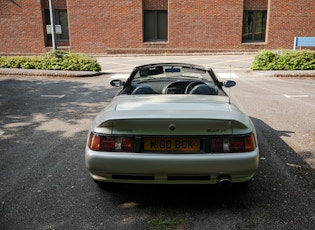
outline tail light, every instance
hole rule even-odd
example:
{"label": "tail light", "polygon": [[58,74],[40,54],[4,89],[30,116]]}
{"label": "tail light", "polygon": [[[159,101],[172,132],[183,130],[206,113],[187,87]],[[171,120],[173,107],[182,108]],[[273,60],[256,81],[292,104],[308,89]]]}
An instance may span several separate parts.
{"label": "tail light", "polygon": [[108,136],[102,136],[91,133],[89,139],[88,146],[91,150],[95,151],[116,152],[134,152],[134,138],[130,137],[126,137]]}
{"label": "tail light", "polygon": [[254,136],[252,132],[249,136],[241,137],[217,137],[211,138],[211,152],[214,153],[227,153],[244,152],[248,152],[253,151],[256,147],[255,137]]}

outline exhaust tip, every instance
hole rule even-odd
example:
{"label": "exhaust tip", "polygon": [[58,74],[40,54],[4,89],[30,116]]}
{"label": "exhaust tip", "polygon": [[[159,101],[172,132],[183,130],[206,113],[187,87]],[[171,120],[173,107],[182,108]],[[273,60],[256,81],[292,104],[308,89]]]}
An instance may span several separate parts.
{"label": "exhaust tip", "polygon": [[229,176],[220,176],[217,178],[217,182],[220,187],[230,187],[232,184],[231,177]]}

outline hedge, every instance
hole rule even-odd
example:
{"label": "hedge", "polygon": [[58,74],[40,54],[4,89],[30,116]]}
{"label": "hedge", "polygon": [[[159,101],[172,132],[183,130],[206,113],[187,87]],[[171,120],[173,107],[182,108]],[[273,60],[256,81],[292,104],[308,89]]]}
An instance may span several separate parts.
{"label": "hedge", "polygon": [[315,70],[315,52],[308,50],[299,51],[285,50],[278,50],[274,51],[268,50],[260,50],[255,57],[251,65],[251,70]]}
{"label": "hedge", "polygon": [[52,70],[61,70],[82,71],[101,71],[101,66],[97,62],[95,58],[82,54],[68,52],[58,51],[51,51],[45,55],[39,56],[0,56],[0,68],[18,68],[29,69]]}

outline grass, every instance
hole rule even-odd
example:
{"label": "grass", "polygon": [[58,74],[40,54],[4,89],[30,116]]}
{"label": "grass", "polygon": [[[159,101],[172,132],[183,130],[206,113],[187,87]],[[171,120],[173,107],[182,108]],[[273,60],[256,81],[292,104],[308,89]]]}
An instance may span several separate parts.
{"label": "grass", "polygon": [[163,230],[167,229],[171,230],[180,229],[184,229],[184,225],[186,224],[186,220],[184,216],[179,216],[176,214],[176,210],[172,208],[170,209],[165,208],[163,205],[159,205],[161,206],[151,208],[149,217],[147,219],[147,224],[146,229],[152,229]]}

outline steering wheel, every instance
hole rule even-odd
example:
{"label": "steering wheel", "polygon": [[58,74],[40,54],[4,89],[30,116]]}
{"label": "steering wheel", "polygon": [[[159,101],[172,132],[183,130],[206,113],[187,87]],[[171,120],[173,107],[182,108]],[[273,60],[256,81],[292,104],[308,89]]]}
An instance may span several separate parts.
{"label": "steering wheel", "polygon": [[207,84],[202,81],[194,81],[190,83],[186,86],[185,93],[185,94],[189,94],[193,88],[197,85],[203,84]]}

